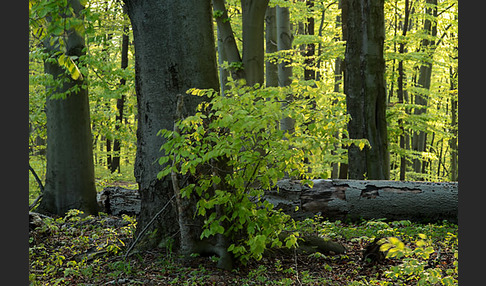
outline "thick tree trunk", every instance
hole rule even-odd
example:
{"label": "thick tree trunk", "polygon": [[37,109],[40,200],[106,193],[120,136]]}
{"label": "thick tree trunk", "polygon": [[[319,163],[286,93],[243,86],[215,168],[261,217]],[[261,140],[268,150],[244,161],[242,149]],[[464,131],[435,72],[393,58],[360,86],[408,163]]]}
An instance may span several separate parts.
{"label": "thick tree trunk", "polygon": [[351,117],[348,126],[349,138],[354,139],[366,138],[369,142],[372,148],[366,147],[362,150],[353,145],[349,147],[348,155],[349,171],[349,179],[389,179],[389,158],[386,117],[386,95],[384,75],[385,69],[385,63],[383,54],[384,36],[384,1],[354,0],[343,1],[343,16],[347,40],[345,56],[344,91],[346,95],[347,110]]}
{"label": "thick tree trunk", "polygon": [[[39,212],[63,215],[69,210],[75,208],[83,211],[88,214],[96,214],[98,209],[96,201],[96,192],[94,176],[93,147],[90,124],[88,92],[81,75],[77,80],[73,80],[63,67],[59,66],[57,61],[45,61],[45,72],[53,76],[54,80],[61,80],[65,82],[61,86],[53,89],[53,96],[67,93],[65,99],[55,99],[48,95],[46,102],[47,128],[47,165],[45,191],[41,202],[38,208]],[[66,56],[75,56],[80,57],[84,55],[83,50],[85,46],[84,36],[73,29],[68,31],[65,41]],[[83,7],[77,0],[73,0],[68,3],[73,9],[74,17],[79,17]],[[59,51],[59,47],[51,46],[49,37],[45,42],[46,49],[51,55]]]}
{"label": "thick tree trunk", "polygon": [[[156,162],[163,155],[160,149],[165,140],[156,134],[162,129],[173,129],[178,94],[185,94],[186,90],[193,87],[218,89],[219,85],[217,74],[211,7],[211,0],[173,1],[165,1],[149,0],[145,1],[125,0],[133,28],[135,51],[135,80],[138,114],[137,149],[135,168],[135,176],[138,183],[141,199],[141,212],[138,218],[137,232],[141,231],[160,210],[170,201],[174,194],[170,176],[157,180],[157,173],[163,168]],[[179,232],[178,217],[174,201],[149,227],[148,232],[156,231],[141,245],[151,248],[159,246],[171,240],[175,240],[177,245]],[[192,114],[202,98],[187,95],[184,104],[187,115]]]}
{"label": "thick tree trunk", "polygon": [[311,188],[295,180],[283,180],[278,183],[278,189],[267,193],[264,198],[296,219],[301,219],[318,215],[330,220],[359,219],[376,219],[383,218],[391,220],[407,220],[423,222],[447,220],[451,222],[457,223],[458,205],[458,183],[411,182],[378,180],[313,180],[315,186]]}

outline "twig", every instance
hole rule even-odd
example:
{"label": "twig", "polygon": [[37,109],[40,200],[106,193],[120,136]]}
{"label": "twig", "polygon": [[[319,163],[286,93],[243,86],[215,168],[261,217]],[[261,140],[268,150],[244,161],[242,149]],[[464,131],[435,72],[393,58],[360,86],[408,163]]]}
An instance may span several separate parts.
{"label": "twig", "polygon": [[294,248],[294,259],[296,275],[296,280],[300,286],[301,284],[302,286],[302,283],[299,278],[298,266],[297,259],[297,248]]}
{"label": "twig", "polygon": [[36,180],[40,188],[41,192],[41,193],[34,201],[29,207],[29,211],[30,211],[37,205],[38,201],[42,198],[44,191],[44,187],[41,180],[40,179],[33,168],[32,168],[30,164],[29,165],[29,169],[32,173]]}
{"label": "twig", "polygon": [[174,198],[175,196],[174,194],[171,198],[161,210],[153,217],[145,227],[139,234],[133,243],[132,243],[127,251],[124,256],[124,259],[126,259],[131,251],[141,238],[144,234],[148,228],[155,220],[167,207]]}

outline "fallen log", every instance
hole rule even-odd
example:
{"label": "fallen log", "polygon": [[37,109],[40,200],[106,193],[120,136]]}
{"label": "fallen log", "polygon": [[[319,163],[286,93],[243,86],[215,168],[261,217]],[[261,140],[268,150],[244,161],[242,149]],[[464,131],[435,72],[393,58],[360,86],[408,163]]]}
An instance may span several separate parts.
{"label": "fallen log", "polygon": [[390,220],[407,220],[421,222],[430,222],[446,220],[457,224],[458,218],[458,187],[457,182],[415,182],[376,180],[312,180],[313,184],[312,188],[296,180],[282,180],[277,183],[277,188],[266,193],[264,198],[283,211],[298,220],[319,215],[325,219],[336,220],[378,219],[382,218]]}
{"label": "fallen log", "polygon": [[137,215],[140,213],[141,203],[141,199],[138,190],[128,189],[116,186],[117,187],[107,187],[97,194],[97,201],[101,211],[110,215],[119,216],[123,214],[130,215]]}
{"label": "fallen log", "polygon": [[[274,205],[297,220],[300,220],[318,215],[325,219],[334,220],[384,219],[393,220],[407,220],[421,222],[433,222],[445,220],[456,224],[458,220],[458,182],[418,182],[366,180],[320,180],[313,180],[313,187],[303,184],[298,180],[282,180],[277,183],[277,188],[266,192],[264,198]],[[140,211],[140,196],[137,190],[126,189],[119,187],[108,187],[98,194],[98,202],[104,212],[111,215],[119,216],[124,213],[130,215],[138,215]]]}

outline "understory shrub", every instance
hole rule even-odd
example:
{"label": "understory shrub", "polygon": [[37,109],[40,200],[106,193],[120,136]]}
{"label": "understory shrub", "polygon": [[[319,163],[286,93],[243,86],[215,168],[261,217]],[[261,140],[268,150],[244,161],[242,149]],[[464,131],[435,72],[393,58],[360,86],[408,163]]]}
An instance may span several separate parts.
{"label": "understory shrub", "polygon": [[[334,134],[346,133],[345,128],[348,118],[344,111],[344,95],[337,93],[324,95],[322,89],[295,82],[287,88],[277,87],[262,88],[257,85],[252,87],[231,80],[228,91],[223,97],[213,90],[192,89],[187,92],[193,96],[203,96],[209,100],[198,106],[196,114],[183,119],[177,122],[175,131],[161,130],[158,134],[168,139],[161,148],[166,154],[160,158],[159,163],[165,166],[158,176],[162,178],[173,173],[185,176],[189,175],[195,179],[180,190],[182,198],[198,196],[197,214],[205,217],[205,224],[200,238],[209,237],[216,234],[223,234],[230,238],[231,243],[228,250],[244,262],[251,258],[260,259],[267,246],[293,246],[297,241],[298,233],[291,233],[283,242],[279,240],[279,235],[284,229],[290,218],[262,199],[264,191],[275,187],[278,180],[286,177],[303,179],[305,183],[311,184],[310,178],[327,178],[330,172],[331,163],[345,161],[343,145],[354,143],[363,148],[367,142],[362,140],[341,139]],[[292,118],[295,122],[295,128],[292,133],[280,129],[279,123],[282,118]],[[213,212],[216,207],[220,212]]]}

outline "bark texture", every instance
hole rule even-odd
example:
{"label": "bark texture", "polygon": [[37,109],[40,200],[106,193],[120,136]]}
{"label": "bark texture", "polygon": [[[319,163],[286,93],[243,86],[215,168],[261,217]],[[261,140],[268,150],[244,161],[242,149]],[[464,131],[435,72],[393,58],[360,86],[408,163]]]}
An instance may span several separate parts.
{"label": "bark texture", "polygon": [[[314,184],[312,188],[306,185],[302,185],[299,180],[283,180],[278,182],[278,189],[266,192],[264,198],[295,219],[302,219],[320,214],[324,218],[332,220],[359,219],[374,219],[385,218],[391,220],[407,220],[425,222],[446,220],[457,223],[458,219],[458,182],[422,182],[375,180],[336,180],[313,180]],[[111,191],[108,195],[114,195]]]}
{"label": "bark texture", "polygon": [[333,220],[356,219],[374,219],[385,218],[391,220],[407,220],[424,222],[446,220],[457,223],[458,205],[458,186],[456,182],[439,183],[431,182],[413,182],[378,180],[313,180],[314,184],[313,188],[303,185],[298,180],[283,180],[278,183],[278,189],[267,193],[265,199],[275,205],[277,209],[281,209],[296,219],[301,219],[319,214],[324,218]]}
{"label": "bark texture", "polygon": [[349,179],[389,179],[389,158],[386,116],[386,93],[384,76],[385,66],[383,51],[385,34],[384,25],[384,1],[356,0],[348,0],[342,2],[345,38],[346,42],[344,80],[344,93],[346,94],[347,112],[352,116],[348,125],[349,138],[353,139],[366,138],[369,142],[372,148],[366,147],[361,151],[357,146],[351,145],[348,152],[349,174]]}
{"label": "bark texture", "polygon": [[131,215],[138,215],[140,212],[141,203],[140,205],[140,193],[136,190],[131,189],[127,189],[120,187],[105,187],[101,192],[97,193],[97,201],[101,211],[108,214],[117,216],[121,216],[122,214]]}
{"label": "bark texture", "polygon": [[[414,113],[416,115],[421,115],[427,113],[428,98],[428,94],[431,85],[432,71],[433,65],[429,62],[425,62],[420,66],[417,86],[424,90],[420,93],[415,94],[415,104],[421,107],[415,108]],[[424,21],[424,31],[426,34],[431,36],[432,40],[428,38],[423,38],[421,45],[421,49],[428,54],[431,59],[436,47],[435,42],[435,38],[437,35],[437,24],[429,19],[431,18],[426,18]],[[426,152],[427,133],[423,131],[419,131],[414,133],[412,139],[412,150],[419,152]],[[426,8],[425,12],[427,16],[437,18],[438,9],[437,8],[437,0],[426,0],[426,3],[431,6]],[[425,173],[426,161],[419,159],[413,159],[413,168],[415,173]]]}
{"label": "bark texture", "polygon": [[[172,198],[174,193],[170,176],[157,180],[157,173],[163,168],[157,163],[162,154],[160,148],[164,141],[157,133],[162,129],[173,130],[178,94],[185,94],[186,90],[193,87],[200,88],[212,88],[218,90],[219,84],[217,75],[211,7],[211,0],[171,1],[150,0],[146,1],[125,0],[132,25],[134,37],[137,106],[138,111],[137,148],[135,167],[135,176],[138,183],[141,199],[141,210],[138,220],[137,232],[145,227],[152,218]],[[154,232],[141,246],[151,248],[165,244],[169,240],[175,240],[177,246],[179,227],[175,201],[155,221],[148,230]],[[187,95],[184,105],[187,115],[192,114],[202,98]]]}
{"label": "bark texture", "polygon": [[[50,214],[63,215],[69,210],[75,208],[83,211],[88,214],[97,214],[96,191],[94,177],[94,169],[88,95],[88,90],[81,77],[74,81],[62,66],[56,61],[46,61],[44,66],[45,72],[51,75],[56,80],[62,80],[63,84],[58,87],[53,87],[53,96],[68,92],[67,97],[56,99],[48,95],[46,102],[47,128],[47,162],[45,192],[37,211]],[[85,45],[84,36],[72,28],[66,32],[67,36],[65,40],[66,56],[82,56]],[[83,7],[77,0],[68,1],[74,12],[73,17],[79,17]],[[59,51],[59,45],[52,46],[48,38],[44,45],[49,53],[53,54]]]}

